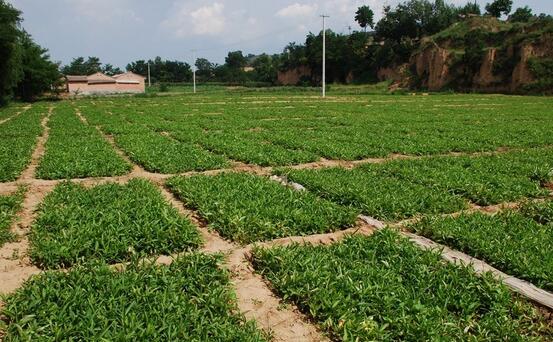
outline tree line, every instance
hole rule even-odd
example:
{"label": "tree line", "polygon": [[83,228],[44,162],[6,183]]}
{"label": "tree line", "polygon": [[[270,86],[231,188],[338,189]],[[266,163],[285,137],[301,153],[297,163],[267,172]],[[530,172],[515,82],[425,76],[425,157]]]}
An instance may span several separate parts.
{"label": "tree line", "polygon": [[[380,68],[392,66],[407,62],[422,37],[436,34],[468,16],[486,15],[499,18],[504,15],[509,22],[524,22],[553,19],[545,14],[535,15],[528,6],[512,10],[512,0],[495,0],[485,6],[485,13],[475,1],[461,6],[450,5],[443,0],[407,0],[393,7],[387,5],[383,9],[383,16],[378,22],[374,22],[374,11],[368,6],[360,6],[353,16],[362,30],[347,34],[336,33],[331,30],[326,31],[327,49],[327,82],[373,82],[377,80],[377,72]],[[58,88],[62,75],[88,75],[99,72],[111,75],[122,73],[121,69],[110,64],[103,64],[98,57],[77,57],[64,67],[51,61],[46,49],[39,46],[21,26],[21,12],[14,8],[4,0],[0,0],[0,105],[11,99],[18,98],[27,101],[32,100],[41,94]],[[290,43],[278,54],[245,55],[242,51],[230,51],[221,66],[201,57],[195,61],[196,74],[199,82],[223,82],[229,84],[243,84],[251,82],[269,85],[276,84],[278,72],[291,70],[301,66],[309,67],[313,71],[300,82],[305,85],[315,85],[320,83],[322,62],[322,32],[307,34],[304,44]],[[187,82],[192,81],[192,68],[190,64],[175,60],[164,60],[160,57],[148,60],[138,60],[125,65],[127,70],[147,77],[149,68],[152,82],[164,83]]]}
{"label": "tree line", "polygon": [[0,0],[0,105],[4,105],[10,100],[15,98],[30,101],[45,92],[55,90],[60,82],[60,75],[57,64],[51,61],[47,50],[38,45],[32,38],[21,26],[21,12],[16,9],[4,0]]}

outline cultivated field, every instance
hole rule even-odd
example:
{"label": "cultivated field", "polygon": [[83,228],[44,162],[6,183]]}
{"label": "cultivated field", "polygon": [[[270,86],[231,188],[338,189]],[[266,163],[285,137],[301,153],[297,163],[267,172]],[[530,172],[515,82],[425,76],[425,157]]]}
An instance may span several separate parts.
{"label": "cultivated field", "polygon": [[2,340],[259,341],[472,340],[476,341],[553,340],[553,98],[488,95],[363,95],[347,89],[323,100],[309,92],[280,91],[219,91],[212,94],[98,98],[16,105],[0,110],[0,289],[2,295],[0,333]]}

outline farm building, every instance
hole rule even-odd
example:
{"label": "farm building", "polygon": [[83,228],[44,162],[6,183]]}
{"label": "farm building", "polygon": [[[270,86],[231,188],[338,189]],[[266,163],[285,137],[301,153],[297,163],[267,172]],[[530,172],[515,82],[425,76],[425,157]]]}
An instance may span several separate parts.
{"label": "farm building", "polygon": [[66,81],[66,91],[70,94],[82,95],[103,94],[128,93],[145,93],[145,80],[143,76],[130,72],[128,72],[113,76],[109,76],[99,72],[88,76],[80,76],[68,75],[65,77]]}

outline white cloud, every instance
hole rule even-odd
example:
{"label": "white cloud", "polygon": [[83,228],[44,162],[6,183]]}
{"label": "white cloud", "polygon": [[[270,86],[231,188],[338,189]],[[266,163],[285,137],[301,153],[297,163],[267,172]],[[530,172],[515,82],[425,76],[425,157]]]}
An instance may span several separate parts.
{"label": "white cloud", "polygon": [[185,3],[176,4],[176,10],[165,20],[161,24],[161,26],[172,31],[176,37],[182,38],[192,35],[217,35],[225,31],[226,21],[223,11],[225,7],[222,3],[216,2],[210,5],[203,6],[196,8],[191,8]]}
{"label": "white cloud", "polygon": [[305,16],[309,16],[314,15],[318,8],[317,4],[311,4],[313,5],[305,4],[295,3],[279,10],[276,14],[277,16],[287,18],[295,18]]}

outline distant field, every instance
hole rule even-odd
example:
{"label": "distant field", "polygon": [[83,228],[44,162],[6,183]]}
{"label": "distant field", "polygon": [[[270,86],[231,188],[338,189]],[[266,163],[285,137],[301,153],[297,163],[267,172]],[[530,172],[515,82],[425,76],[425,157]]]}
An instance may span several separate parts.
{"label": "distant field", "polygon": [[[39,272],[4,301],[0,337],[8,340],[91,339],[165,339],[264,340],[280,334],[285,313],[332,340],[551,340],[553,329],[549,314],[487,274],[477,276],[472,268],[445,263],[436,252],[422,251],[397,231],[416,233],[482,260],[504,272],[549,291],[553,289],[551,247],[553,172],[553,98],[489,95],[431,94],[382,94],[383,86],[331,86],[328,98],[322,101],[316,88],[231,88],[216,85],[200,86],[198,95],[191,94],[189,86],[170,87],[168,92],[122,97],[95,97],[13,106],[0,110],[0,245],[0,294],[5,285]],[[374,234],[362,214],[394,226]],[[290,245],[289,237],[296,241],[308,240],[325,246]],[[168,264],[171,256],[179,258],[171,266],[143,264],[140,260]],[[345,229],[361,235],[340,240]]]}

